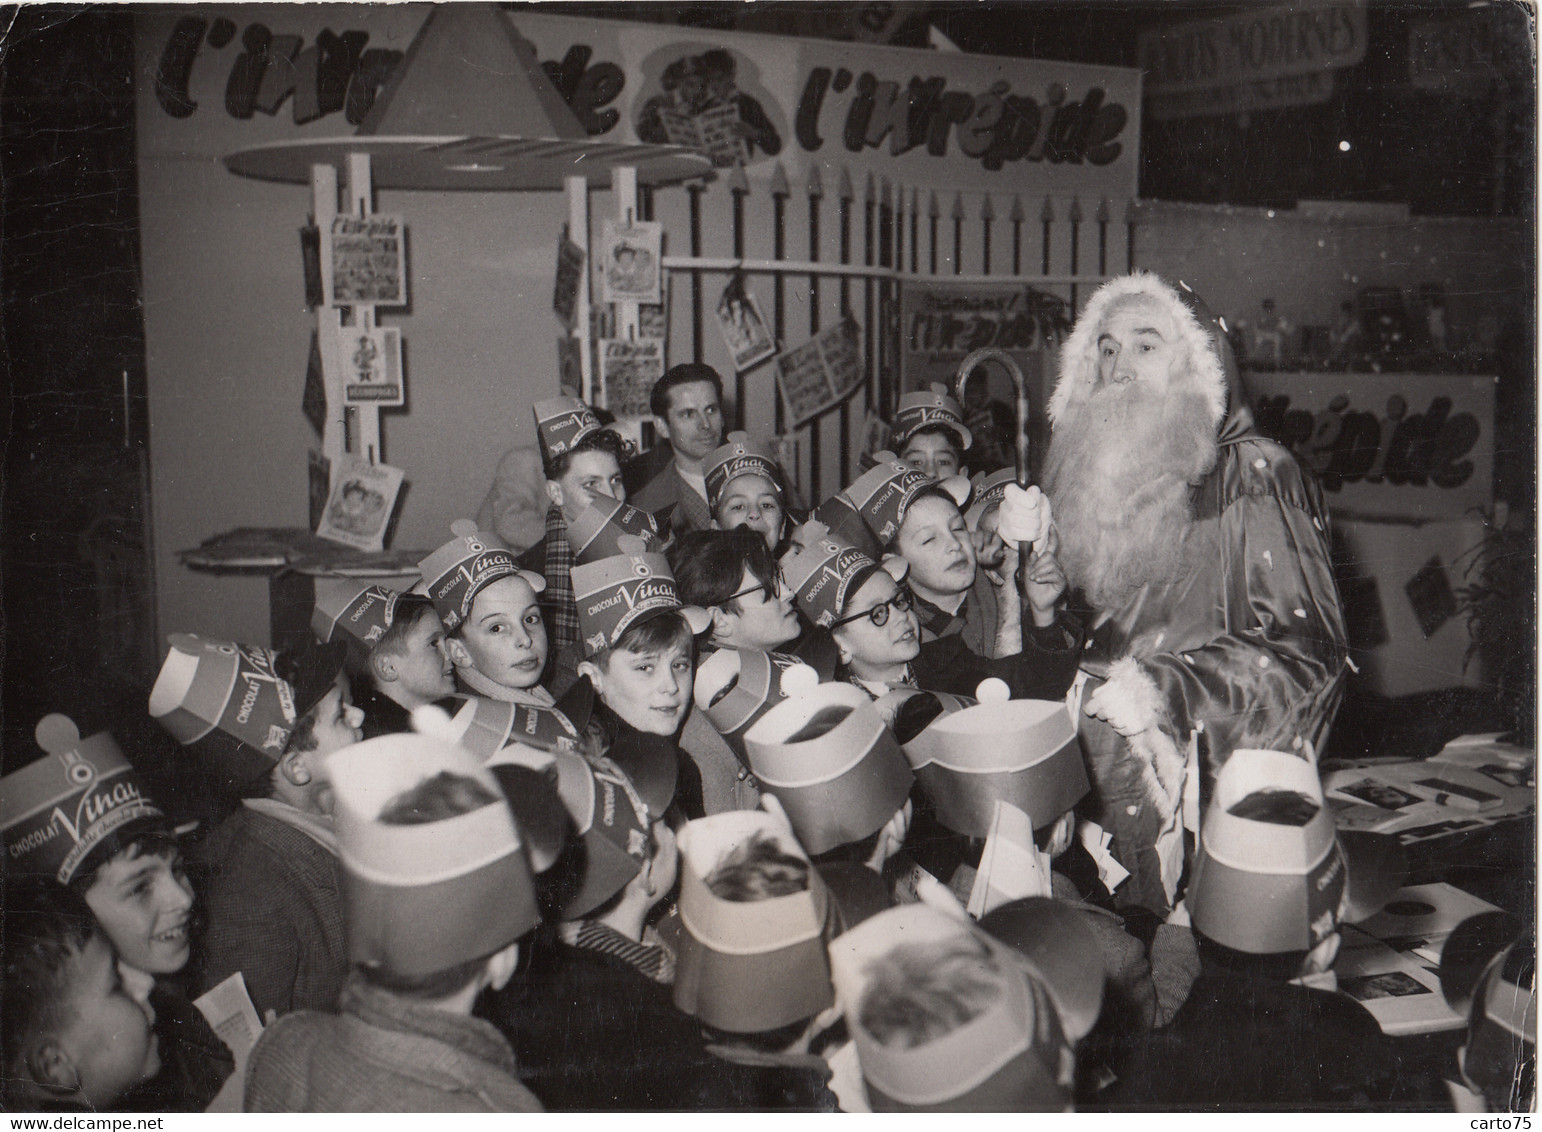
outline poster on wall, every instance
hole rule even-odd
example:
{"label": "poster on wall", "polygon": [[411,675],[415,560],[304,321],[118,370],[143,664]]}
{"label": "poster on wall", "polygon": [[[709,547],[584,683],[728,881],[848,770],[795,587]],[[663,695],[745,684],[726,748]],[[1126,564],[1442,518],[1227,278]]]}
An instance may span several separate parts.
{"label": "poster on wall", "polygon": [[571,329],[575,323],[577,299],[586,257],[583,249],[569,238],[569,230],[565,225],[558,243],[553,299],[553,309],[564,325]]}
{"label": "poster on wall", "polygon": [[603,302],[633,301],[638,303],[655,304],[662,302],[660,265],[662,242],[662,225],[655,222],[639,222],[628,225],[607,219],[603,224],[600,251],[600,264]]}
{"label": "poster on wall", "polygon": [[583,386],[582,369],[582,352],[583,344],[580,339],[564,335],[557,338],[557,351],[559,382],[564,388],[574,390],[576,396]]}
{"label": "poster on wall", "polygon": [[377,551],[383,549],[384,537],[405,475],[401,469],[382,464],[369,464],[353,458],[338,463],[333,470],[331,486],[320,523],[315,532],[318,536],[364,551]]}
{"label": "poster on wall", "polygon": [[374,327],[368,329],[344,328],[337,338],[339,368],[344,380],[344,404],[349,405],[372,405],[376,407],[399,407],[405,403],[400,329],[396,327]]}
{"label": "poster on wall", "polygon": [[754,296],[746,291],[742,275],[737,272],[723,290],[716,308],[717,320],[736,372],[745,372],[776,353],[776,343]]}
{"label": "poster on wall", "polygon": [[329,253],[333,291],[332,306],[405,306],[407,301],[403,219],[400,215],[377,214],[365,217],[342,215],[334,217],[330,230]]}
{"label": "poster on wall", "polygon": [[854,320],[847,318],[801,345],[776,357],[778,383],[791,423],[796,427],[840,403],[860,385],[862,380],[862,358],[859,342],[859,329]]}
{"label": "poster on wall", "polygon": [[620,418],[638,419],[650,416],[649,399],[653,386],[663,375],[665,369],[663,343],[660,339],[627,340],[608,338],[598,342],[601,384],[606,408]]}

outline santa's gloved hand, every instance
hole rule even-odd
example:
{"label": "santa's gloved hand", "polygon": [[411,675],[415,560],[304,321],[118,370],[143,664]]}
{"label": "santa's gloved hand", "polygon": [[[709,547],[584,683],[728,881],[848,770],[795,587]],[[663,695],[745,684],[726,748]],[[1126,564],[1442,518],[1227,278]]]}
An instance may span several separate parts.
{"label": "santa's gloved hand", "polygon": [[1083,704],[1087,715],[1105,720],[1116,732],[1128,738],[1157,726],[1164,714],[1163,702],[1154,681],[1133,659],[1125,658],[1112,667],[1108,680],[1090,693]]}
{"label": "santa's gloved hand", "polygon": [[1013,550],[1020,544],[1037,542],[1043,538],[1051,523],[1050,501],[1035,485],[1025,489],[1015,484],[1007,484],[999,509],[998,535]]}

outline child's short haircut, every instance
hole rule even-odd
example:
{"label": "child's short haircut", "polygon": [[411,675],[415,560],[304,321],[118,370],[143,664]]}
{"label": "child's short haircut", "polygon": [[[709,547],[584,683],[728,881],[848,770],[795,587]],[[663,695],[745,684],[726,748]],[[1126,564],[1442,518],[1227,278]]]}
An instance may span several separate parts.
{"label": "child's short haircut", "polygon": [[181,849],[173,826],[165,819],[147,819],[133,822],[114,831],[96,845],[81,866],[70,878],[69,885],[77,893],[83,895],[93,887],[102,868],[120,855],[143,858],[156,857],[170,858]]}
{"label": "child's short haircut", "polygon": [[[935,497],[945,500],[949,505],[962,514],[957,502],[940,483],[935,483],[918,492],[907,508],[907,519],[916,502],[929,497]],[[905,523],[901,522],[899,526],[884,547],[885,553],[898,553],[899,534]],[[850,588],[849,592],[853,595],[857,592],[855,588]]]}
{"label": "child's short haircut", "polygon": [[593,451],[607,453],[613,456],[620,466],[630,454],[630,442],[612,429],[601,428],[584,436],[566,451],[548,459],[543,455],[544,469],[547,480],[558,480],[565,475],[571,466],[573,457],[580,453]]}
{"label": "child's short haircut", "polygon": [[588,659],[602,670],[607,670],[612,656],[616,651],[626,651],[641,654],[659,654],[678,647],[689,648],[694,639],[690,626],[682,614],[668,613],[630,626],[613,646],[596,652]]}
{"label": "child's short haircut", "polygon": [[720,606],[735,614],[742,613],[741,599],[733,596],[741,589],[740,583],[746,568],[756,580],[774,587],[778,573],[777,564],[760,533],[744,526],[726,531],[709,530],[689,532],[680,538],[668,555],[680,600],[686,604],[708,608]]}
{"label": "child's short haircut", "polygon": [[941,424],[928,424],[920,427],[911,432],[905,439],[900,455],[903,456],[903,449],[908,447],[911,441],[918,436],[941,436],[946,440],[956,459],[962,464],[965,453],[961,447],[957,433],[953,427]]}
{"label": "child's short haircut", "polygon": [[784,851],[773,837],[762,831],[727,853],[705,878],[706,887],[721,900],[749,903],[771,899],[809,890],[809,863],[802,858]]}
{"label": "child's short haircut", "polygon": [[1227,812],[1235,816],[1263,823],[1301,827],[1305,827],[1320,810],[1318,802],[1295,790],[1267,789],[1253,792],[1231,806]]}
{"label": "child's short haircut", "polygon": [[6,1095],[33,1078],[26,1060],[36,1042],[68,1024],[69,977],[71,964],[100,931],[90,909],[79,894],[48,876],[8,879],[4,886],[3,925],[3,984],[0,988],[0,1002],[4,1003],[0,1032]]}
{"label": "child's short haircut", "polygon": [[405,639],[422,619],[434,611],[433,603],[426,595],[414,594],[403,594],[397,601],[393,621],[373,647],[372,653],[399,657],[405,655]]}
{"label": "child's short haircut", "polygon": [[[413,825],[441,821],[475,811],[501,800],[475,779],[443,771],[388,801],[379,814],[380,823],[388,825]],[[405,997],[428,999],[444,998],[464,988],[483,971],[488,957],[482,956],[424,976],[403,976],[375,967],[360,964],[357,969],[368,982]],[[467,915],[476,915],[476,909],[465,909]]]}
{"label": "child's short haircut", "polygon": [[925,1045],[969,1023],[1000,998],[1008,978],[1019,977],[1005,970],[984,942],[969,936],[963,936],[927,943],[900,944],[874,962],[869,967],[869,980],[859,1005],[859,1020],[864,1029],[887,1048],[909,1049]]}

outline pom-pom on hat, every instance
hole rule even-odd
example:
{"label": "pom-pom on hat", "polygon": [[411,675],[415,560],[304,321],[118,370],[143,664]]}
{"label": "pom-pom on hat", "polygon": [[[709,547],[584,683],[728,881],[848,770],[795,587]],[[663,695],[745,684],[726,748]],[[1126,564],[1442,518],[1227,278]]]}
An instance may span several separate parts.
{"label": "pom-pom on hat", "polygon": [[865,692],[847,683],[825,683],[788,698],[764,714],[744,735],[745,754],[763,792],[776,796],[802,845],[815,855],[864,838],[881,828],[904,805],[914,779],[896,741]]}
{"label": "pom-pom on hat", "polygon": [[741,431],[727,433],[724,444],[711,452],[703,461],[703,468],[709,509],[715,512],[726,486],[741,475],[750,474],[760,475],[769,481],[780,499],[782,493],[775,461],[764,448],[752,441],[748,433]]}
{"label": "pom-pom on hat", "polygon": [[969,530],[977,532],[980,522],[992,508],[999,506],[1003,498],[1007,486],[1016,482],[1016,471],[1011,468],[1004,468],[994,472],[977,474],[970,482],[971,490],[968,508],[964,515]]}
{"label": "pom-pom on hat", "polygon": [[883,557],[883,546],[875,537],[845,493],[841,492],[827,499],[816,507],[810,516],[810,521],[820,523],[838,541],[862,551],[876,562]]}
{"label": "pom-pom on hat", "polygon": [[642,549],[643,543],[625,534],[618,539],[625,552],[599,561],[574,566],[571,574],[585,656],[590,657],[615,646],[627,629],[659,616],[677,612],[685,616],[693,633],[703,632],[710,623],[710,614],[696,607],[686,607],[680,602],[671,570],[664,555]]}
{"label": "pom-pom on hat", "polygon": [[[442,739],[411,732],[378,737],[343,749],[326,760],[323,771],[332,785],[350,960],[406,978],[424,977],[494,953],[533,929],[540,921],[526,846],[498,782],[463,749]],[[379,820],[392,802],[442,772],[473,780],[496,800],[454,817],[400,826]]]}
{"label": "pom-pom on hat", "polygon": [[519,568],[513,555],[495,534],[477,529],[474,520],[459,519],[450,524],[454,537],[418,563],[428,594],[440,616],[447,633],[458,628],[468,615],[476,595],[490,584],[505,577],[515,576],[524,579],[535,594],[544,591],[547,582],[541,575]]}
{"label": "pom-pom on hat", "polygon": [[348,647],[340,640],[280,655],[269,649],[181,633],[168,636],[170,647],[149,698],[149,712],[178,742],[206,755],[227,788],[239,788],[268,773],[280,761],[297,721],[323,698],[342,670]]}
{"label": "pom-pom on hat", "polygon": [[[923,903],[901,905],[877,914],[829,944],[832,978],[856,1048],[869,1102],[874,1112],[917,1111],[1064,1111],[1072,1101],[1074,1058],[1043,973],[1024,955],[968,922]],[[908,1048],[885,1044],[862,1024],[863,1006],[876,963],[902,944],[945,944],[951,940],[985,949],[1006,973],[1002,991],[974,1018],[937,1038]]]}
{"label": "pom-pom on hat", "polygon": [[622,553],[621,545],[636,546],[633,542],[622,543],[623,537],[629,535],[642,540],[644,553],[658,552],[663,544],[660,527],[653,515],[607,496],[598,495],[588,507],[568,525],[567,537],[577,564],[586,564]]}
{"label": "pom-pom on hat", "polygon": [[145,793],[138,777],[110,734],[103,731],[82,740],[74,721],[60,714],[50,714],[38,722],[34,735],[47,755],[0,779],[0,831],[4,834],[6,868],[16,874],[52,876],[67,885],[94,851],[111,834],[137,821],[169,822]]}
{"label": "pom-pom on hat", "polygon": [[961,507],[968,498],[969,480],[959,475],[940,480],[922,473],[898,459],[892,451],[877,453],[875,466],[846,488],[844,494],[880,545],[887,546],[897,534],[913,501],[930,488],[939,486]]}
{"label": "pom-pom on hat", "polygon": [[741,761],[748,765],[743,742],[744,733],[765,713],[791,695],[805,693],[819,683],[818,672],[794,656],[757,650],[728,648],[715,651],[698,665],[694,683],[694,696],[697,709],[702,711]]}
{"label": "pom-pom on hat", "polygon": [[829,912],[829,895],[818,872],[810,865],[807,890],[753,902],[724,900],[711,892],[706,879],[730,852],[759,834],[771,837],[783,852],[807,860],[807,855],[784,821],[765,811],[729,811],[688,822],[679,834],[680,868],[679,916],[683,927],[674,986],[674,1005],[710,1026],[734,1033],[755,1033],[773,1030],[819,1013],[833,1002],[824,932]]}
{"label": "pom-pom on hat", "polygon": [[1050,825],[1073,806],[1091,789],[1075,727],[1063,702],[1005,698],[1006,687],[998,681],[982,683],[979,704],[942,715],[904,745],[904,751],[921,786],[933,803],[940,821],[952,830],[974,837],[988,837],[997,799],[1008,803],[1028,814],[1036,830]]}
{"label": "pom-pom on hat", "polygon": [[548,464],[556,457],[570,450],[583,438],[601,428],[599,418],[588,405],[575,397],[563,396],[535,402],[533,410],[543,460]]}
{"label": "pom-pom on hat", "polygon": [[934,382],[926,389],[903,394],[898,403],[894,425],[894,445],[901,450],[910,437],[921,428],[933,425],[944,426],[956,435],[961,449],[966,450],[972,446],[972,434],[964,423],[962,406],[949,393],[946,385]]}
{"label": "pom-pom on hat", "polygon": [[578,729],[562,712],[554,708],[495,700],[475,695],[456,694],[437,701],[450,715],[444,737],[462,746],[476,758],[485,760],[511,744],[518,743],[543,751],[577,751],[582,742]]}
{"label": "pom-pom on hat", "polygon": [[365,584],[355,579],[318,577],[315,581],[315,602],[311,622],[311,628],[320,642],[327,643],[338,637],[353,640],[367,651],[373,649],[394,622],[396,605],[401,595],[378,584]]}
{"label": "pom-pom on hat", "polygon": [[[787,584],[792,590],[797,608],[816,626],[828,627],[845,614],[848,601],[880,564],[867,554],[837,537],[818,521],[810,520],[796,530],[791,547],[781,558],[779,564]],[[881,566],[897,580],[903,579],[909,564],[897,555],[882,559]]]}

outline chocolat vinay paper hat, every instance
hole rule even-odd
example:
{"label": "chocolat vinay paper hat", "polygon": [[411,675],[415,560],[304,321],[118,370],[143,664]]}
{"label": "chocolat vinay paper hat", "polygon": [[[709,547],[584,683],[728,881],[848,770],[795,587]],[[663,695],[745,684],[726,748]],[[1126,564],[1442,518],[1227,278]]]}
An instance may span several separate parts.
{"label": "chocolat vinay paper hat", "polygon": [[827,529],[835,540],[860,550],[875,561],[883,558],[883,548],[844,492],[840,492],[819,504],[810,515],[810,522],[817,522]]}
{"label": "chocolat vinay paper hat", "polygon": [[723,445],[712,451],[702,462],[709,508],[715,512],[724,490],[734,479],[747,474],[760,475],[769,481],[779,497],[782,493],[775,461],[766,449],[751,439],[748,433],[741,431],[729,432]]}
{"label": "chocolat vinay paper hat", "polygon": [[979,704],[941,715],[902,748],[922,788],[935,805],[938,818],[949,828],[972,837],[988,837],[997,799],[1008,803],[1028,814],[1036,830],[1050,824],[1075,805],[1091,789],[1075,727],[1063,701],[1010,700],[1003,682],[989,679],[978,688]]}
{"label": "chocolat vinay paper hat", "polygon": [[939,486],[961,507],[968,498],[969,482],[963,475],[940,480],[918,471],[902,461],[891,451],[876,453],[875,465],[845,489],[844,494],[880,545],[887,546],[899,531],[914,500],[928,489]]}
{"label": "chocolat vinay paper hat", "polygon": [[757,650],[724,648],[717,650],[699,663],[694,682],[695,703],[742,762],[749,765],[743,742],[744,733],[765,713],[791,695],[807,692],[820,682],[817,671],[794,656]]}
{"label": "chocolat vinay paper hat", "polygon": [[673,576],[664,555],[644,550],[642,540],[624,534],[617,539],[625,552],[594,562],[574,565],[571,574],[585,656],[591,656],[615,645],[630,626],[676,611],[685,617],[693,633],[701,633],[710,623],[710,614],[700,608],[681,605]]}
{"label": "chocolat vinay paper hat", "polygon": [[978,530],[980,522],[991,509],[1001,503],[1007,486],[1016,482],[1016,473],[1014,468],[1004,468],[994,472],[977,474],[970,482],[971,488],[969,506],[965,514],[966,523],[971,531]]}
{"label": "chocolat vinay paper hat", "polygon": [[355,579],[318,577],[315,581],[315,601],[311,622],[312,630],[320,642],[328,643],[341,634],[341,639],[351,639],[367,651],[373,649],[394,622],[396,606],[401,594],[377,584],[367,584]]}
{"label": "chocolat vinay paper hat", "polygon": [[577,750],[582,742],[578,730],[565,714],[554,708],[495,700],[486,697],[457,693],[435,702],[451,714],[443,737],[459,744],[478,759],[488,759],[507,746],[516,742],[543,751]]}
{"label": "chocolat vinay paper hat", "polygon": [[[498,781],[462,748],[439,737],[402,732],[373,739],[340,750],[325,761],[323,771],[332,786],[350,960],[406,978],[426,976],[496,952],[534,928],[540,920],[525,843]],[[447,819],[407,825],[382,823],[380,816],[395,799],[442,772],[473,779],[498,801]]]}
{"label": "chocolat vinay paper hat", "polygon": [[647,808],[623,771],[610,760],[601,758],[592,763],[573,750],[543,751],[518,743],[502,749],[485,764],[496,775],[507,767],[551,768],[557,790],[583,849],[572,860],[580,875],[569,878],[560,898],[562,919],[579,920],[610,900],[637,875],[651,849],[650,826]]}
{"label": "chocolat vinay paper hat", "polygon": [[568,451],[579,441],[602,427],[598,417],[586,403],[570,395],[535,402],[532,407],[543,458],[549,464],[552,459]]}
{"label": "chocolat vinay paper hat", "polygon": [[774,795],[783,807],[801,844],[813,855],[862,839],[882,827],[904,804],[913,782],[909,764],[866,693],[848,683],[825,683],[788,698],[764,714],[744,735],[745,754],[763,792]]}
{"label": "chocolat vinay paper hat", "polygon": [[282,655],[266,648],[178,633],[168,636],[170,647],[149,697],[148,712],[179,742],[206,757],[227,788],[237,788],[270,772],[281,758],[298,719],[312,709],[331,688],[343,666],[348,647],[341,641],[302,648]]}
{"label": "chocolat vinay paper hat", "polygon": [[790,547],[779,561],[783,576],[793,593],[795,605],[815,626],[828,627],[845,614],[847,603],[879,564],[898,581],[908,572],[908,561],[898,556],[886,556],[881,563],[837,536],[817,520],[810,520],[796,529]]}
{"label": "chocolat vinay paper hat", "polygon": [[653,515],[607,496],[598,495],[589,506],[569,523],[567,535],[576,563],[586,564],[623,553],[622,547],[637,545],[623,536],[631,536],[642,540],[644,553],[659,552],[663,543],[658,523]]}
{"label": "chocolat vinay paper hat", "polygon": [[717,1029],[738,1033],[765,1032],[817,1014],[834,1001],[823,934],[829,910],[829,894],[817,871],[810,865],[808,890],[751,903],[722,899],[713,894],[706,881],[724,857],[759,833],[771,837],[785,853],[807,860],[806,853],[784,821],[772,814],[760,810],[725,812],[688,822],[679,834],[680,868],[679,914],[683,928],[674,986],[674,1005]]}
{"label": "chocolat vinay paper hat", "polygon": [[[1062,1111],[1070,1104],[1074,1060],[1043,974],[1025,956],[967,921],[925,904],[906,904],[877,914],[829,943],[831,969],[837,996],[855,1044],[870,1105],[874,1111]],[[875,963],[901,945],[944,944],[951,941],[983,948],[1006,973],[1004,992],[973,1019],[932,1041],[908,1048],[885,1045],[862,1024],[863,1006]]]}
{"label": "chocolat vinay paper hat", "polygon": [[103,731],[82,740],[75,722],[57,712],[44,717],[36,726],[35,737],[45,756],[0,779],[0,832],[4,835],[6,868],[15,875],[49,875],[66,885],[94,851],[111,834],[138,820],[165,821],[163,813],[146,795],[142,783],[110,734]]}
{"label": "chocolat vinay paper hat", "polygon": [[[1199,849],[1186,901],[1194,928],[1219,944],[1250,954],[1272,954],[1311,949],[1335,930],[1341,919],[1360,920],[1374,914],[1404,879],[1379,850],[1386,838],[1336,838],[1332,813],[1325,805],[1317,767],[1298,755],[1279,751],[1238,749],[1216,775],[1213,797],[1201,821]],[[1290,792],[1317,807],[1303,825],[1258,820],[1231,812],[1244,800],[1272,792]]]}
{"label": "chocolat vinay paper hat", "polygon": [[1535,1081],[1535,1050],[1537,1033],[1536,950],[1534,935],[1528,934],[1493,958],[1481,978],[1472,1005],[1466,1048],[1461,1058],[1464,1077],[1490,1097],[1510,1097],[1530,1102],[1518,1086],[1530,1066],[1530,1078]]}
{"label": "chocolat vinay paper hat", "polygon": [[522,578],[536,594],[545,590],[547,581],[539,574],[522,569],[497,535],[478,529],[474,520],[458,519],[451,523],[452,538],[418,563],[430,599],[439,613],[447,633],[456,629],[468,615],[476,595],[492,583],[510,576]]}
{"label": "chocolat vinay paper hat", "polygon": [[947,385],[932,382],[927,389],[914,391],[902,395],[897,405],[894,430],[896,447],[903,449],[905,442],[919,429],[932,425],[944,426],[956,434],[962,449],[968,450],[972,444],[972,434],[964,424],[962,408],[957,400],[949,395]]}

